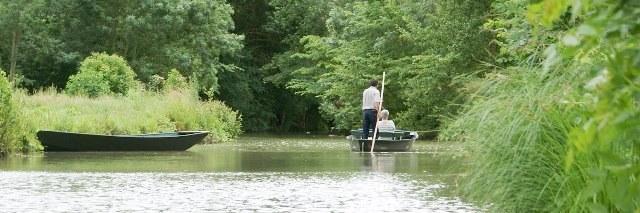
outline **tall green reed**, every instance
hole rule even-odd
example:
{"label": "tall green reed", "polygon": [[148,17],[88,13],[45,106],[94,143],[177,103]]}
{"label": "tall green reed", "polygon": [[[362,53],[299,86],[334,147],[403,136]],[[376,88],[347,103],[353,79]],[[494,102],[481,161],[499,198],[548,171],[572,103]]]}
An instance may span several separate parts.
{"label": "tall green reed", "polygon": [[563,178],[566,174],[563,167],[564,154],[567,149],[567,133],[578,124],[576,119],[582,110],[573,90],[583,76],[577,73],[561,72],[544,73],[534,68],[515,67],[490,74],[480,81],[476,93],[472,95],[472,101],[458,118],[450,123],[443,133],[442,137],[451,140],[464,140],[473,165],[465,178],[463,190],[466,196],[486,206],[489,210],[497,212],[530,212],[549,211],[555,208],[561,188],[567,187]]}
{"label": "tall green reed", "polygon": [[[550,34],[539,29],[550,30],[561,39],[527,43],[546,48],[546,59],[538,62],[513,58],[520,66],[501,68],[481,80],[463,113],[448,125],[443,137],[455,138],[466,141],[473,166],[465,178],[467,182],[464,191],[467,196],[494,212],[640,212],[640,105],[640,22],[637,18],[640,14],[640,1],[600,1],[584,0],[570,1],[543,0],[530,6],[527,17],[538,30],[505,28],[500,29],[508,35],[533,35],[537,33]],[[504,0],[497,5],[521,4],[525,2]],[[501,44],[519,47],[519,42]]]}

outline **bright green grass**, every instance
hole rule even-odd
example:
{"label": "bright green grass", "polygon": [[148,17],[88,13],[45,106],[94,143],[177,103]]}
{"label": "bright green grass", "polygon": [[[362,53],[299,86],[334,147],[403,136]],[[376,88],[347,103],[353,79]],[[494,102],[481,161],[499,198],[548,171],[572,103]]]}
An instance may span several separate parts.
{"label": "bright green grass", "polygon": [[523,68],[516,68],[495,73],[482,80],[472,102],[458,118],[449,125],[443,136],[464,140],[473,164],[466,178],[463,190],[467,197],[484,205],[492,212],[538,212],[580,210],[581,206],[573,206],[576,193],[585,183],[579,180],[584,174],[567,173],[564,168],[564,161],[568,146],[566,141],[569,133],[580,122],[579,118],[584,108],[580,103],[575,92],[581,75],[566,73],[558,73],[544,74],[537,71]]}
{"label": "bright green grass", "polygon": [[23,117],[31,127],[28,134],[33,136],[39,130],[55,130],[88,133],[109,134],[134,134],[189,130],[206,130],[212,132],[206,141],[211,142],[227,141],[239,135],[241,131],[240,119],[238,113],[218,101],[201,101],[191,92],[174,92],[159,93],[140,91],[133,91],[127,96],[103,96],[96,98],[91,98],[79,96],[71,96],[55,92],[55,90],[47,90],[29,96],[23,92],[16,93],[23,113]]}

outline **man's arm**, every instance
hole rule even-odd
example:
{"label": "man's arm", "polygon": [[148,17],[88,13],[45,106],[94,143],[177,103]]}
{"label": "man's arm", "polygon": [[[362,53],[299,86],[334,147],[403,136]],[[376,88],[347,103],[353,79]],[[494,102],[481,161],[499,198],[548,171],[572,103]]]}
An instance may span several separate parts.
{"label": "man's arm", "polygon": [[380,92],[377,90],[375,90],[374,106],[377,113],[376,116],[376,122],[381,117],[381,113],[380,115],[382,109],[381,106],[381,99]]}
{"label": "man's arm", "polygon": [[378,112],[378,113],[382,110],[381,105],[382,100],[381,99],[380,92],[376,90],[376,94],[374,95],[376,95],[375,104],[374,103],[375,108]]}

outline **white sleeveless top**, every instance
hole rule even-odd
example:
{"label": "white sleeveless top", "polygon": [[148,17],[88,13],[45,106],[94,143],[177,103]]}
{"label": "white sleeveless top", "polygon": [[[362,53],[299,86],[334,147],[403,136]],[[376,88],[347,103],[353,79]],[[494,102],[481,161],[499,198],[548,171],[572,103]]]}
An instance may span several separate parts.
{"label": "white sleeveless top", "polygon": [[391,120],[380,120],[382,121],[378,121],[376,126],[379,130],[383,132],[388,131],[390,132],[395,130],[396,128],[394,122]]}

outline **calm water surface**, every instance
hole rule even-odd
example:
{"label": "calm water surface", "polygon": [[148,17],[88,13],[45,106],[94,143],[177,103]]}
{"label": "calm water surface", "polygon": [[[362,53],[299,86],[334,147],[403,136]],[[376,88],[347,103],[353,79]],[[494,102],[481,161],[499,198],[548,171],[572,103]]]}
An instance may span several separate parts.
{"label": "calm water surface", "polygon": [[0,160],[0,212],[158,212],[162,211],[171,212],[474,212],[478,210],[455,195],[457,177],[464,171],[465,163],[459,152],[459,144],[448,144],[428,142],[417,142],[412,153],[351,153],[344,137],[294,136],[245,136],[232,143],[209,145],[199,145],[186,152],[164,152],[56,153],[11,157]]}

